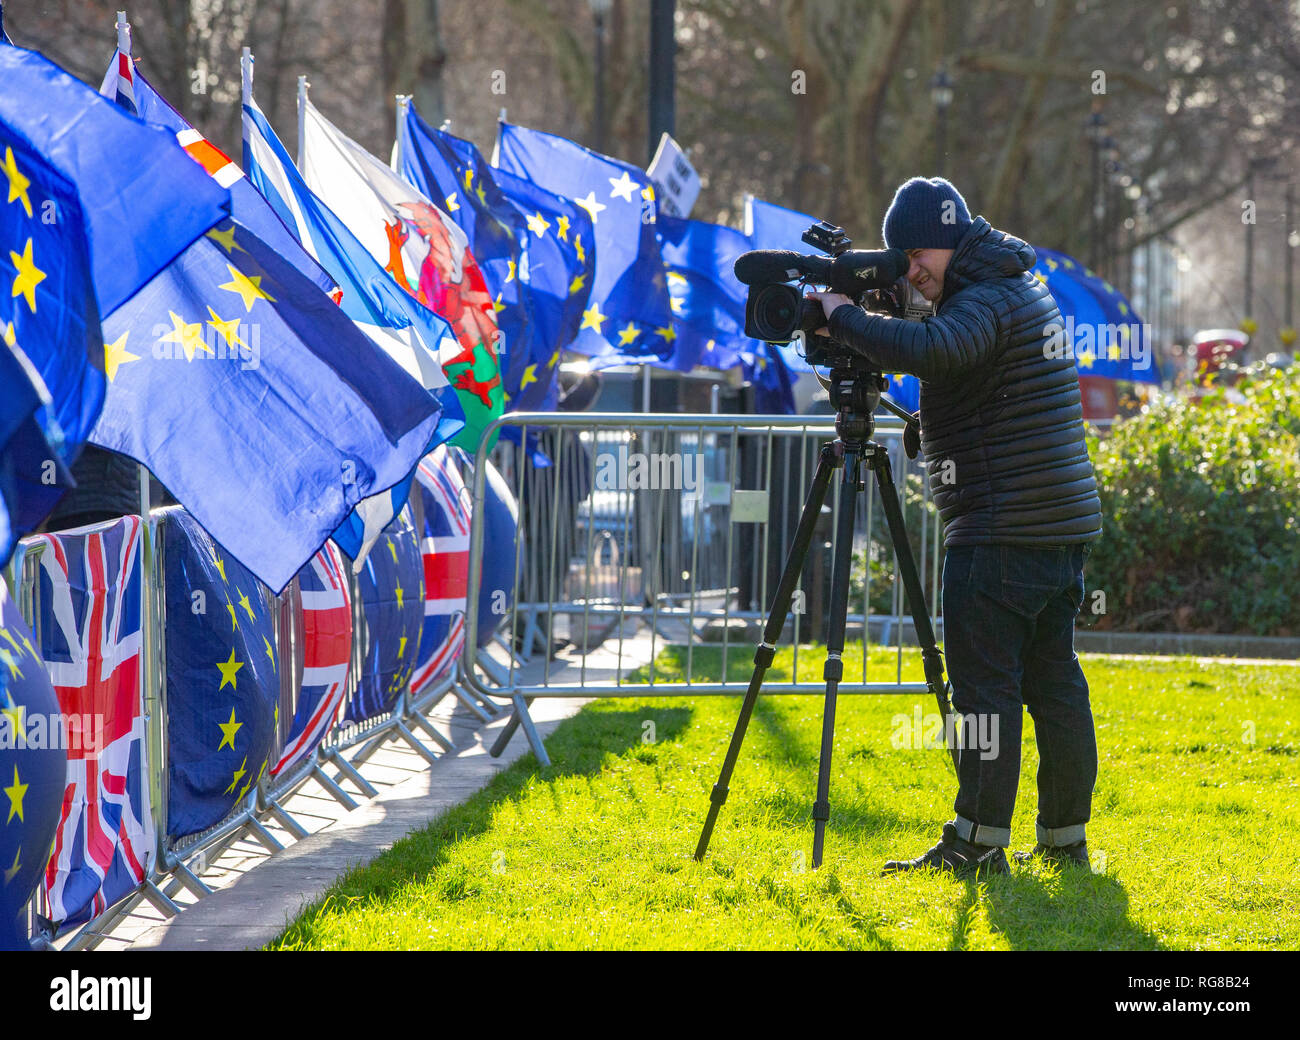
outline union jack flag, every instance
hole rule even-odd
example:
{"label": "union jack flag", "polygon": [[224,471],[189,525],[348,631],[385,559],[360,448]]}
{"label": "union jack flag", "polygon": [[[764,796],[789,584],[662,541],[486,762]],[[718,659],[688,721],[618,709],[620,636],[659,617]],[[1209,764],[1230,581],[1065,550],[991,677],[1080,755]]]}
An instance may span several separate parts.
{"label": "union jack flag", "polygon": [[336,720],[347,694],[352,641],[351,593],[342,555],[332,542],[328,542],[299,574],[303,618],[304,666],[299,697],[291,730],[280,759],[270,772],[274,775],[304,759],[317,747]]}
{"label": "union jack flag", "polygon": [[470,526],[470,496],[447,448],[440,446],[422,460],[416,473],[424,505],[424,527],[421,544],[425,581],[424,618],[419,655],[411,686],[412,693],[417,694],[450,671],[463,649],[468,580],[468,561]]}
{"label": "union jack flag", "polygon": [[154,855],[155,841],[147,777],[147,747],[141,685],[141,519],[130,515],[114,522],[38,537],[44,545],[39,572],[40,650],[58,697],[67,746],[67,778],[59,824],[45,878],[53,921],[68,924],[98,915],[135,889],[145,879]]}

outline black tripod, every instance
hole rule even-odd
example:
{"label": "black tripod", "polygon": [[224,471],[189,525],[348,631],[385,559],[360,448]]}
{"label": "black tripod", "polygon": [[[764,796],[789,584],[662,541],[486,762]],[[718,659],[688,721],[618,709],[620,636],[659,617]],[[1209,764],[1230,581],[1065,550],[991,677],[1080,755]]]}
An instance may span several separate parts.
{"label": "black tripod", "polygon": [[[712,789],[710,806],[694,857],[699,861],[705,856],[718,813],[728,796],[728,787],[763,679],[774,658],[776,642],[786,622],[795,589],[812,540],[815,525],[835,470],[844,468],[836,527],[824,678],[826,689],[816,800],[812,809],[815,825],[812,864],[815,869],[821,864],[825,826],[829,816],[829,785],[837,692],[844,673],[842,659],[848,608],[853,529],[857,494],[866,489],[861,470],[864,465],[874,472],[922,656],[927,687],[936,698],[945,721],[945,733],[950,733],[950,705],[941,652],[937,649],[921,583],[905,531],[902,512],[886,449],[870,439],[874,430],[874,413],[886,383],[881,373],[845,365],[831,368],[829,389],[836,416],[837,439],[824,445],[754,660],[755,666],[717,784]],[[882,403],[911,422],[913,418],[887,400]],[[959,751],[949,746],[955,766]]]}

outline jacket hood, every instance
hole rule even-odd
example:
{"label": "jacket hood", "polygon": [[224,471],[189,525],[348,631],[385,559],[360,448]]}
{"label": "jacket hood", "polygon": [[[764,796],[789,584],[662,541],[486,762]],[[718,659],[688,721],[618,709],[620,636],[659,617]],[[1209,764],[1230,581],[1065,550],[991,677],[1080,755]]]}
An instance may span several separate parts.
{"label": "jacket hood", "polygon": [[939,304],[945,302],[950,296],[973,283],[1000,278],[1016,277],[1032,269],[1036,261],[1036,255],[1032,247],[1022,240],[992,227],[986,219],[981,216],[975,218],[958,243],[944,276],[944,289]]}

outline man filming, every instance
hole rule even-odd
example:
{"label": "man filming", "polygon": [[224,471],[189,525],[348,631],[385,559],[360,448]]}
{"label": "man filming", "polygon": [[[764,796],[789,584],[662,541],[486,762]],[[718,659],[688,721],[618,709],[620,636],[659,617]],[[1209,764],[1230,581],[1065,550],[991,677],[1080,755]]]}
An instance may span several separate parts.
{"label": "man filming", "polygon": [[1102,528],[1099,498],[1084,438],[1080,389],[1073,359],[1049,356],[1045,326],[1062,319],[1048,288],[1029,272],[1036,260],[1031,246],[971,216],[961,193],[943,178],[912,178],[898,189],[883,222],[885,245],[909,254],[908,281],[936,308],[920,323],[869,312],[838,293],[817,293],[829,323],[822,333],[862,355],[882,371],[911,373],[921,380],[921,440],[934,499],[944,524],[946,553],[942,581],[944,644],[956,711],[970,723],[986,717],[1001,739],[992,758],[974,747],[960,755],[954,820],[944,825],[940,842],[918,859],[887,862],[885,872],[935,868],[967,876],[1009,872],[1006,854],[1019,778],[1022,703],[1033,718],[1039,752],[1037,846],[1015,857],[1088,866],[1085,832],[1097,770],[1097,751],[1088,686],[1073,647],[1074,621],[1084,598],[1083,563]]}

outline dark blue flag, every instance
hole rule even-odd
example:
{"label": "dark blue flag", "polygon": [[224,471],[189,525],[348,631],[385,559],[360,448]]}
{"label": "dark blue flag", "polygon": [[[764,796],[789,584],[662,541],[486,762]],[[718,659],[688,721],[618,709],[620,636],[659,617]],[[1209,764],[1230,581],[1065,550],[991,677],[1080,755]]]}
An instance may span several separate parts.
{"label": "dark blue flag", "polygon": [[[38,155],[64,178],[65,189],[78,196],[90,246],[91,274],[101,316],[107,317],[205,231],[229,214],[230,195],[187,156],[171,133],[141,123],[38,54],[15,47],[0,47],[0,125],[8,137],[24,142],[29,155]],[[47,222],[62,219],[56,203],[24,215]],[[15,202],[15,182],[10,180],[8,201]]]}
{"label": "dark blue flag", "polygon": [[281,589],[361,501],[404,480],[419,462],[441,417],[436,400],[371,343],[327,296],[244,228],[232,223],[205,236],[104,324],[109,388],[94,441],[145,464],[225,548],[275,590]]}
{"label": "dark blue flag", "polygon": [[502,168],[566,198],[587,211],[595,234],[596,270],[590,301],[584,313],[576,348],[592,356],[596,365],[631,363],[650,357],[667,358],[672,354],[671,313],[665,277],[654,226],[656,217],[653,190],[645,172],[621,161],[591,151],[561,137],[504,123],[499,124],[498,161]]}
{"label": "dark blue flag", "polygon": [[685,372],[698,365],[726,370],[739,364],[742,350],[753,351],[757,345],[744,335],[746,288],[733,277],[734,260],[750,248],[748,239],[740,232],[725,226],[661,215],[658,224],[676,335],[673,367]]}
{"label": "dark blue flag", "polygon": [[167,833],[174,838],[205,830],[225,817],[255,786],[272,761],[278,721],[279,667],[267,590],[187,513],[176,508],[165,513],[161,535],[165,571],[167,724],[169,771]]}
{"label": "dark blue flag", "polygon": [[410,511],[407,507],[387,528],[366,560],[358,578],[365,623],[362,634],[362,661],[357,687],[346,708],[346,719],[357,723],[390,711],[403,689],[410,683],[417,662],[424,612],[422,577],[423,565],[419,541]]}
{"label": "dark blue flag", "polygon": [[1110,284],[1069,255],[1034,246],[1037,262],[1032,273],[1047,285],[1057,303],[1063,318],[1059,331],[1047,330],[1052,339],[1047,349],[1061,350],[1061,356],[1073,356],[1079,375],[1160,384],[1160,378],[1149,330],[1124,297]]}

